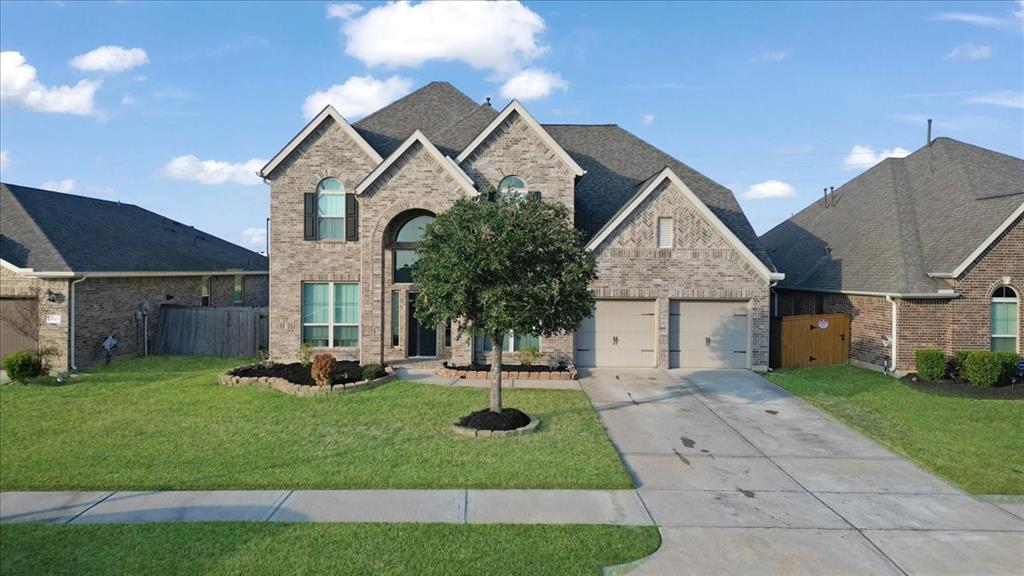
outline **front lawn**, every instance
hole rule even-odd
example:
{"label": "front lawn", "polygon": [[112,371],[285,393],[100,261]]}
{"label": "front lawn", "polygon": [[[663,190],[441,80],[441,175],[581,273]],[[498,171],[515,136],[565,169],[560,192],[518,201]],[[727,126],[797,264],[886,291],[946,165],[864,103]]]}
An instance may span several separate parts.
{"label": "front lawn", "polygon": [[1024,494],[1024,400],[966,398],[921,390],[879,373],[850,366],[834,366],[818,368],[786,369],[767,374],[767,378],[896,451],[907,456],[970,492],[978,494]]}
{"label": "front lawn", "polygon": [[250,574],[423,575],[447,576],[493,574],[508,575],[601,575],[603,566],[621,564],[652,554],[661,542],[655,527],[402,524],[367,524],[181,523],[171,524],[54,526],[0,524],[0,574],[90,574],[95,575]]}
{"label": "front lawn", "polygon": [[218,385],[217,375],[239,361],[174,357],[153,357],[115,363],[62,387],[0,386],[0,490],[149,490],[242,488],[631,488],[632,482],[585,395],[579,390],[506,390],[506,404],[542,418],[542,428],[533,435],[501,439],[465,438],[452,433],[451,424],[459,417],[487,406],[487,390],[394,382],[370,390],[319,397],[291,397],[272,390]]}

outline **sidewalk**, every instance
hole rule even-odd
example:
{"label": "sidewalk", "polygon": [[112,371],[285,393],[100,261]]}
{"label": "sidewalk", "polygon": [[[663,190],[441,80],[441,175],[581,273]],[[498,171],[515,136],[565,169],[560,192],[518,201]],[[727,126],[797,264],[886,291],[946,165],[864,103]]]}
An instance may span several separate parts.
{"label": "sidewalk", "polygon": [[363,522],[489,524],[498,523],[525,524],[587,524],[654,525],[636,490],[256,490],[218,490],[211,491],[109,492],[0,492],[0,521],[71,524],[215,521],[288,522]]}

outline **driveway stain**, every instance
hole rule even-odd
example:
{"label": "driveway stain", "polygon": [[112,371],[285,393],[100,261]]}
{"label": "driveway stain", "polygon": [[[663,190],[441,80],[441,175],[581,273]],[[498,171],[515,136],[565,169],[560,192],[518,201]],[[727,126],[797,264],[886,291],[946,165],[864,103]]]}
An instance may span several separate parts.
{"label": "driveway stain", "polygon": [[690,465],[690,461],[677,450],[678,449],[673,448],[673,450],[676,455],[684,464],[689,465]]}
{"label": "driveway stain", "polygon": [[736,490],[744,495],[745,497],[750,498],[755,498],[755,492],[750,490],[747,490],[737,487]]}
{"label": "driveway stain", "polygon": [[695,446],[695,442],[691,439],[688,438],[684,436],[681,436],[680,438],[683,444],[686,448],[692,448]]}
{"label": "driveway stain", "polygon": [[765,410],[765,412],[771,415],[777,415],[780,413],[776,410],[768,409],[769,410]]}

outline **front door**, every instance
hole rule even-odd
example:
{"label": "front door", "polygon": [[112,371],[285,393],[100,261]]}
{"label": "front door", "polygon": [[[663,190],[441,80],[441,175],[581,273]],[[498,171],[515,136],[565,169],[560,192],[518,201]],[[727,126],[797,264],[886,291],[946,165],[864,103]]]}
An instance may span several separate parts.
{"label": "front door", "polygon": [[422,326],[416,318],[414,312],[417,293],[410,293],[408,300],[408,320],[407,324],[408,328],[408,337],[407,356],[412,357],[436,357],[437,335],[436,328],[430,328]]}

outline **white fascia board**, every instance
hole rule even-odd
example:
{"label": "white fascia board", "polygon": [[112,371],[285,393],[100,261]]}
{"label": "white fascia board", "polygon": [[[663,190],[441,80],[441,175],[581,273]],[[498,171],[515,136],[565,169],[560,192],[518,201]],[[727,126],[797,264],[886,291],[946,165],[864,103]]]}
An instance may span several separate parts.
{"label": "white fascia board", "polygon": [[329,117],[333,118],[367,155],[375,165],[380,163],[383,159],[355,129],[330,105],[328,105],[318,114],[276,155],[257,174],[266,179],[281,162],[305,140],[313,131],[317,129],[324,120]]}
{"label": "white fascia board", "polygon": [[1012,223],[1024,213],[1024,202],[1023,202],[959,265],[950,273],[929,273],[929,276],[937,278],[957,278],[987,249],[1001,236]]}
{"label": "white fascia board", "polygon": [[517,100],[512,100],[494,119],[456,158],[456,162],[460,164],[466,160],[512,113],[517,113],[538,135],[541,139],[577,177],[582,176],[586,172],[572,158],[550,135]]}
{"label": "white fascia board", "polygon": [[0,259],[0,265],[18,274],[25,276],[43,278],[72,278],[82,276],[97,278],[142,277],[170,277],[195,276],[269,275],[269,271],[262,271],[233,269],[213,271],[115,271],[89,272],[61,271],[37,271],[31,268],[21,268],[5,260]]}
{"label": "white fascia board", "polygon": [[613,233],[642,203],[645,199],[667,179],[678,188],[697,210],[699,214],[727,239],[734,249],[744,256],[755,269],[765,278],[772,281],[781,280],[786,276],[782,273],[772,272],[692,191],[670,168],[666,167],[629,201],[594,237],[586,246],[586,250],[593,251]]}
{"label": "white fascia board", "polygon": [[961,294],[950,290],[943,290],[935,292],[917,293],[880,292],[872,291],[848,290],[835,290],[782,286],[777,286],[776,290],[803,292],[826,293],[883,297],[907,299],[955,299],[961,297]]}
{"label": "white fascia board", "polygon": [[443,155],[418,128],[414,133],[407,138],[389,157],[377,165],[378,166],[356,186],[355,191],[357,195],[364,192],[418,141],[432,158],[462,186],[466,192],[474,196],[480,194],[475,188],[472,180],[451,158]]}

